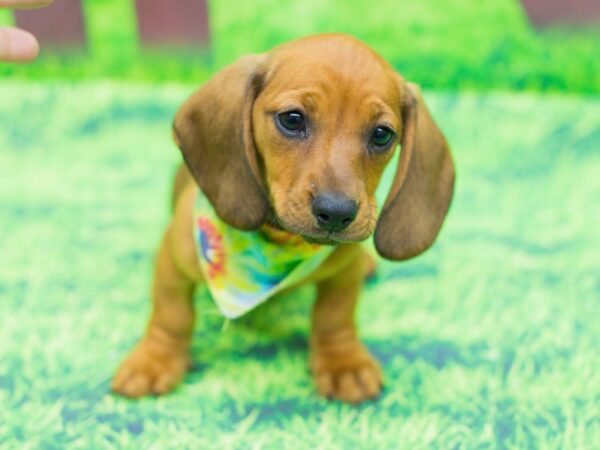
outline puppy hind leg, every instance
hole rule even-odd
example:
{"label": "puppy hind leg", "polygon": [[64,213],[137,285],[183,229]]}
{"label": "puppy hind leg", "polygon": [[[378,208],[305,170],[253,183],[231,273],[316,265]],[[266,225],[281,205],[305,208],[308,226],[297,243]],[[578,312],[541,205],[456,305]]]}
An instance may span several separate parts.
{"label": "puppy hind leg", "polygon": [[373,280],[376,276],[377,267],[378,263],[376,257],[371,252],[366,249],[363,249],[364,257],[364,270],[363,275],[365,280]]}

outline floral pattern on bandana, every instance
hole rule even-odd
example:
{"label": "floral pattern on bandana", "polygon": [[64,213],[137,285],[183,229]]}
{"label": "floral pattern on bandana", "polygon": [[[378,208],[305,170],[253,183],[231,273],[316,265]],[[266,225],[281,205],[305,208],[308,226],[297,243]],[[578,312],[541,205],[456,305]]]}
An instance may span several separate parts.
{"label": "floral pattern on bandana", "polygon": [[210,280],[215,280],[220,276],[224,275],[225,271],[225,251],[223,245],[223,241],[222,237],[213,223],[205,217],[198,217],[197,221],[198,237],[198,248],[201,253],[201,257],[206,263],[206,274]]}
{"label": "floral pattern on bandana", "polygon": [[321,265],[335,248],[331,246],[324,246],[308,243],[299,236],[266,226],[257,231],[251,232],[235,229],[218,218],[211,204],[199,189],[194,214],[194,222],[197,251],[200,265],[210,292],[221,312],[228,318],[237,318],[282,290],[300,282]]}

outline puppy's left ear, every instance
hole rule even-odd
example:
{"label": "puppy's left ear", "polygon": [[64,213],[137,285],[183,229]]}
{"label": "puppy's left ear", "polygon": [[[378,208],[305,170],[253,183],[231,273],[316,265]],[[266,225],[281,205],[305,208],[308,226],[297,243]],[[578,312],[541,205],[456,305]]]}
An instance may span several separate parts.
{"label": "puppy's left ear", "polygon": [[401,141],[401,153],[395,178],[379,218],[374,237],[376,249],[382,257],[392,260],[404,260],[422,253],[432,245],[441,227],[452,198],[454,183],[454,168],[448,145],[442,133],[431,117],[418,87],[411,83],[406,83],[399,76],[399,83],[402,94],[402,113],[403,127]]}

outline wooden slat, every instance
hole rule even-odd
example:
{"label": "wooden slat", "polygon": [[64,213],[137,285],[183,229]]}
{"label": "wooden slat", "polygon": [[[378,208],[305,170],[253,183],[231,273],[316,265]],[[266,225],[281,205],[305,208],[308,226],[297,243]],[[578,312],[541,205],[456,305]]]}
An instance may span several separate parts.
{"label": "wooden slat", "polygon": [[47,48],[60,48],[64,49],[79,48],[85,47],[86,43],[86,37],[81,4],[81,0],[56,0],[51,6],[42,9],[20,10],[15,10],[15,20],[17,26],[33,33],[41,43],[42,49]]}
{"label": "wooden slat", "polygon": [[551,24],[569,24],[571,25],[600,23],[600,0],[521,0],[524,7],[529,17],[533,24],[540,27]]}
{"label": "wooden slat", "polygon": [[143,46],[148,47],[194,47],[207,48],[209,44],[209,26],[207,0],[136,0],[136,5],[139,35]]}

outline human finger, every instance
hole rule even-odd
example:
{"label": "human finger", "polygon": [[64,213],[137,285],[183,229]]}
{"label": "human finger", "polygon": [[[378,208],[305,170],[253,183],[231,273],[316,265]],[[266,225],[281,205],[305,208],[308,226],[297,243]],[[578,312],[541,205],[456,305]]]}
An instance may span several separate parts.
{"label": "human finger", "polygon": [[39,52],[39,45],[35,37],[29,32],[16,28],[4,28],[0,27],[0,61],[9,62],[28,62],[34,60],[37,56]]}
{"label": "human finger", "polygon": [[0,0],[0,8],[24,9],[41,8],[49,6],[54,0]]}

